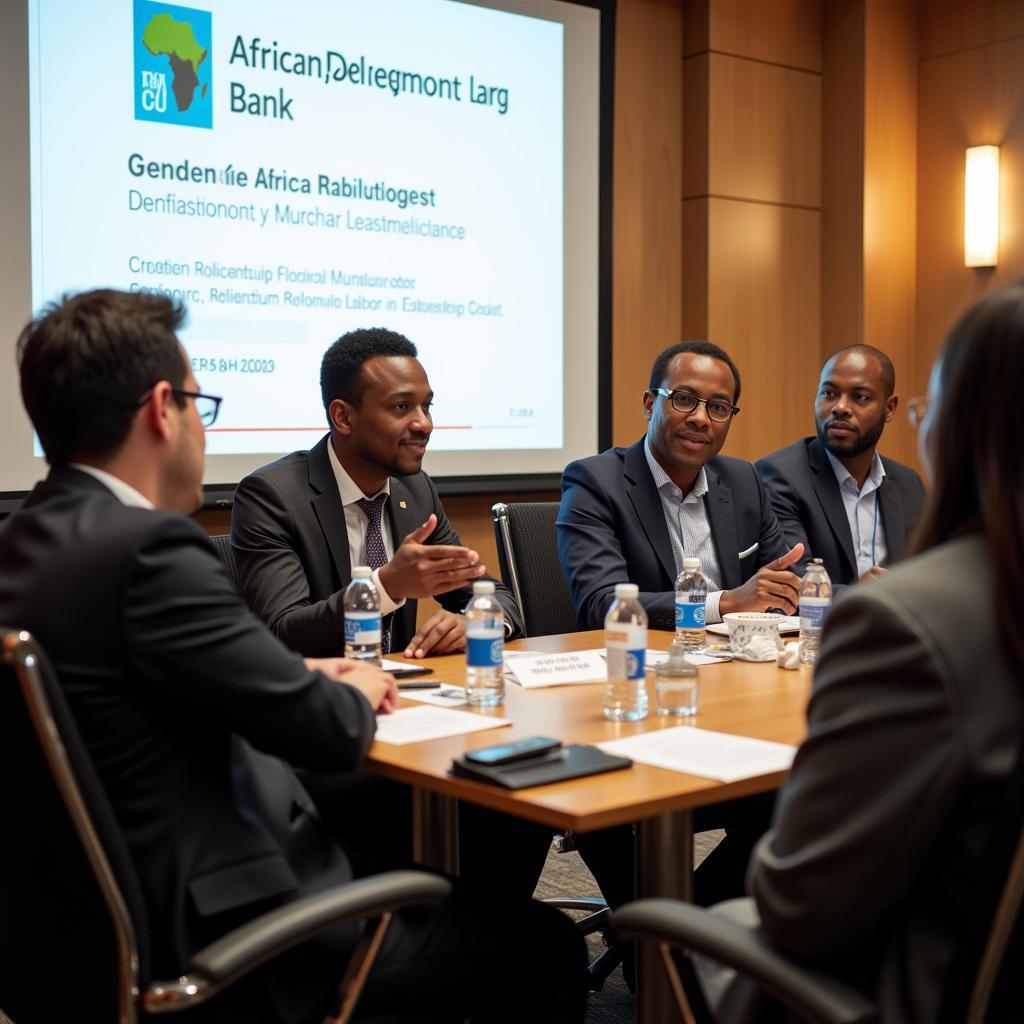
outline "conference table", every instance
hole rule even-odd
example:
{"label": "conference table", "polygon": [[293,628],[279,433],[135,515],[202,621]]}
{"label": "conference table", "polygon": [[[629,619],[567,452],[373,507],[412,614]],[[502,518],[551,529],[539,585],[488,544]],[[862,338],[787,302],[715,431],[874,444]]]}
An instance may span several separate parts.
{"label": "conference table", "polygon": [[[472,749],[537,735],[556,737],[564,743],[592,744],[679,725],[791,744],[799,743],[806,731],[805,713],[811,682],[810,670],[786,671],[771,664],[731,661],[701,667],[698,713],[690,719],[666,718],[655,713],[653,671],[647,674],[651,712],[639,722],[610,722],[602,714],[603,684],[597,683],[526,689],[507,681],[504,705],[474,712],[510,720],[509,726],[408,745],[373,744],[365,763],[370,770],[413,787],[414,854],[419,862],[457,872],[457,801],[463,800],[564,831],[585,832],[631,822],[636,827],[637,895],[692,898],[693,844],[692,819],[694,808],[778,788],[786,774],[780,770],[728,783],[636,763],[627,769],[514,792],[448,774],[452,759]],[[665,1024],[679,1018],[654,947],[643,943],[638,964],[639,1020],[644,1024]],[[604,645],[602,630],[533,638],[510,642],[505,649],[555,653],[598,649]],[[439,683],[463,686],[465,678],[465,655],[431,657],[425,662]],[[666,650],[673,634],[651,630],[648,648]]]}

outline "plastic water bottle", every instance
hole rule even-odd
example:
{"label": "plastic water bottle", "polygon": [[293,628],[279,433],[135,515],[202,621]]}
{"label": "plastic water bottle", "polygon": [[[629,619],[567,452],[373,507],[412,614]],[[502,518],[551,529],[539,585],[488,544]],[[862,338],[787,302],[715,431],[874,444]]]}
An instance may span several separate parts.
{"label": "plastic water bottle", "polygon": [[345,654],[348,658],[380,664],[382,628],[379,595],[371,577],[371,569],[365,565],[352,568],[352,579],[343,596]]}
{"label": "plastic water bottle", "polygon": [[803,664],[816,664],[822,628],[832,599],[832,588],[830,579],[820,558],[813,558],[809,564],[801,585],[799,603],[800,629],[800,659]]}
{"label": "plastic water bottle", "polygon": [[687,652],[695,652],[705,649],[705,608],[709,582],[700,570],[700,559],[689,557],[683,559],[683,569],[677,579],[675,586],[675,613],[676,639],[682,641]]}
{"label": "plastic water bottle", "polygon": [[696,714],[699,682],[698,669],[686,656],[686,649],[684,640],[677,638],[669,644],[667,661],[655,666],[655,679],[656,707],[659,715],[675,717],[686,717]]}
{"label": "plastic water bottle", "polygon": [[638,588],[636,584],[622,583],[615,586],[615,599],[605,619],[606,658],[608,678],[603,707],[604,717],[615,721],[644,719],[648,712],[648,698],[645,679],[645,665],[648,619],[645,611],[638,600]]}
{"label": "plastic water bottle", "polygon": [[478,581],[473,584],[473,596],[465,610],[467,645],[466,699],[470,705],[484,707],[494,706],[502,703],[504,698],[503,654],[504,646],[504,611],[494,596],[495,586],[493,581]]}

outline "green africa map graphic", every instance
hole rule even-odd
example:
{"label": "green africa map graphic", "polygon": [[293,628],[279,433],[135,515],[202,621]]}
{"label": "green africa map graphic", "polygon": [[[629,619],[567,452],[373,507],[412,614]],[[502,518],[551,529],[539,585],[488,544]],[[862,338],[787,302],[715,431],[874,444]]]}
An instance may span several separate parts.
{"label": "green africa map graphic", "polygon": [[[208,55],[208,51],[199,46],[190,23],[176,20],[168,13],[154,15],[143,31],[142,43],[153,56],[166,55],[169,59],[173,77],[171,86],[179,111],[188,110],[193,101],[195,89],[199,85],[198,72],[200,66]],[[207,84],[203,83],[200,98],[206,98]]]}

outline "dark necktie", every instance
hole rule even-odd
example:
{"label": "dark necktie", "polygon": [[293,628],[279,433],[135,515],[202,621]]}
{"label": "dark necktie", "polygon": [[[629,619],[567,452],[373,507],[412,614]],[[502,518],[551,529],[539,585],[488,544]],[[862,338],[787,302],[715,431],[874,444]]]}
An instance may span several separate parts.
{"label": "dark necktie", "polygon": [[[382,511],[387,495],[381,494],[373,499],[359,499],[356,503],[367,517],[367,530],[365,540],[366,564],[373,570],[379,569],[388,562],[381,526]],[[383,618],[382,624],[381,649],[385,654],[390,652],[392,613]]]}

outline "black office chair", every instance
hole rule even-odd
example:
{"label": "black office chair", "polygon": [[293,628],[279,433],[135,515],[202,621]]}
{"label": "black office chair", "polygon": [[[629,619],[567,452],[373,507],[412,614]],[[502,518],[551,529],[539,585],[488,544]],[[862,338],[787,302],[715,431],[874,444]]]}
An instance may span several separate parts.
{"label": "black office chair", "polygon": [[523,612],[526,636],[553,635],[580,630],[574,604],[559,561],[556,542],[555,523],[559,507],[558,502],[495,503],[492,511],[501,577],[512,592]]}
{"label": "black office chair", "polygon": [[[671,899],[644,899],[624,906],[612,915],[612,930],[623,938],[655,941],[684,1022],[699,1024],[713,1019],[693,981],[694,970],[688,954],[696,952],[736,971],[747,983],[727,992],[714,1019],[720,1024],[745,1024],[765,1011],[757,992],[764,992],[808,1024],[876,1024],[880,1019],[877,1006],[839,980],[787,958],[772,945],[759,928],[746,927],[733,918],[743,919],[746,900],[734,900],[731,918]],[[937,1024],[995,1024],[1024,1020],[1024,986],[1017,976],[1024,952],[1024,755],[1009,782],[1003,809],[992,832],[975,885],[972,918],[961,928],[942,992]]]}
{"label": "black office chair", "polygon": [[240,580],[230,534],[220,534],[218,535],[211,535],[210,539],[220,557],[226,571],[236,590],[241,594]]}
{"label": "black office chair", "polygon": [[73,1017],[131,1024],[141,1015],[191,1009],[236,982],[262,963],[345,922],[366,921],[342,980],[343,1000],[338,1022],[349,1021],[392,915],[407,905],[440,903],[451,891],[448,880],[422,872],[400,871],[356,881],[275,909],[234,930],[194,954],[184,976],[163,981],[150,977],[149,924],[138,878],[123,837],[47,659],[29,634],[0,627],[0,819],[5,825],[0,847],[0,1007],[18,1024],[44,1024]]}
{"label": "black office chair", "polygon": [[[556,544],[555,523],[559,507],[557,502],[495,503],[492,512],[501,578],[512,592],[523,614],[526,636],[551,635],[579,631],[579,626],[574,605],[559,561]],[[560,909],[584,912],[586,916],[577,923],[584,935],[606,930],[611,911],[601,897],[555,897],[543,901]],[[620,962],[620,957],[610,948],[590,965],[591,988],[600,989],[607,977]],[[557,852],[564,853],[576,849],[570,832],[554,835],[552,845]]]}

